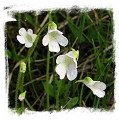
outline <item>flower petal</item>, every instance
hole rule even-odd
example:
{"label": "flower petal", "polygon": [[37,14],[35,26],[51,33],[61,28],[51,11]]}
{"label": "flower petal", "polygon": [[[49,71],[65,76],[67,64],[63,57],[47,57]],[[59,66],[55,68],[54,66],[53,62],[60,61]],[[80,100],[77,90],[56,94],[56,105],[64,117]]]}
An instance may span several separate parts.
{"label": "flower petal", "polygon": [[73,51],[71,51],[66,54],[66,55],[74,59],[76,59],[75,54],[74,55]]}
{"label": "flower petal", "polygon": [[98,81],[93,81],[95,82],[93,86],[95,87],[93,88],[96,88],[102,91],[106,89],[106,84],[102,82]]}
{"label": "flower petal", "polygon": [[60,34],[62,34],[64,33],[58,30],[54,30]]}
{"label": "flower petal", "polygon": [[30,34],[33,34],[33,30],[32,29],[28,29],[28,31],[26,31]]}
{"label": "flower petal", "polygon": [[24,100],[24,97],[20,94],[18,98],[21,102],[22,101]]}
{"label": "flower petal", "polygon": [[21,44],[25,44],[25,39],[21,36],[17,35],[17,39]]}
{"label": "flower petal", "polygon": [[43,38],[42,42],[43,46],[47,46],[49,42],[49,34],[46,34]]}
{"label": "flower petal", "polygon": [[77,69],[77,63],[76,59],[73,59],[73,60],[75,64]]}
{"label": "flower petal", "polygon": [[61,31],[57,30],[48,30],[48,33],[50,33],[54,32],[59,34],[63,34]]}
{"label": "flower petal", "polygon": [[74,80],[77,76],[77,71],[76,66],[74,62],[73,62],[68,66],[67,71],[67,76],[70,81]]}
{"label": "flower petal", "polygon": [[105,92],[98,89],[90,89],[92,90],[94,95],[98,96],[99,98],[103,98],[105,96]]}
{"label": "flower petal", "polygon": [[29,48],[32,47],[33,43],[25,43],[25,47]]}
{"label": "flower petal", "polygon": [[68,44],[68,39],[62,35],[60,34],[57,39],[58,39],[59,44],[64,47],[65,46]]}
{"label": "flower petal", "polygon": [[34,42],[37,36],[38,35],[34,34],[32,36],[32,42]]}
{"label": "flower petal", "polygon": [[22,37],[23,36],[27,33],[26,32],[25,28],[21,28],[19,31],[19,33]]}
{"label": "flower petal", "polygon": [[75,63],[77,69],[77,63],[75,55],[73,51],[71,51],[66,54],[65,55],[71,58],[72,58]]}
{"label": "flower petal", "polygon": [[62,64],[60,64],[56,66],[56,70],[57,74],[61,77],[59,78],[62,79],[64,78],[66,73],[66,69],[64,65]]}
{"label": "flower petal", "polygon": [[89,81],[91,82],[85,81],[82,82],[89,88],[92,88],[93,84],[94,86],[94,81]]}
{"label": "flower petal", "polygon": [[66,57],[65,55],[59,55],[56,60],[57,65],[58,64],[64,61]]}
{"label": "flower petal", "polygon": [[50,52],[59,52],[60,50],[59,44],[57,42],[53,41],[52,41],[50,42],[49,43],[49,48]]}

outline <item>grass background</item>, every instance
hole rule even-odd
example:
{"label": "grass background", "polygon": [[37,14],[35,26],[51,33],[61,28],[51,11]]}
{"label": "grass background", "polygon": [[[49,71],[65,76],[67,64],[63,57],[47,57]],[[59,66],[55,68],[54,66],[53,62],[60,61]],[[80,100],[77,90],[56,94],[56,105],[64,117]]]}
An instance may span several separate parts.
{"label": "grass background", "polygon": [[[56,109],[56,105],[61,109],[71,109],[75,107],[85,107],[102,108],[108,110],[112,110],[114,107],[114,72],[115,64],[114,59],[113,36],[113,13],[111,10],[101,9],[96,9],[89,11],[81,10],[77,8],[75,9],[65,10],[57,10],[52,12],[52,17],[53,21],[57,24],[59,30],[63,32],[64,36],[68,37],[69,43],[65,48],[61,47],[61,52],[57,53],[51,53],[50,62],[50,78],[49,83],[50,91],[49,89],[50,99],[50,110]],[[25,59],[27,55],[28,49],[26,48],[17,41],[16,37],[20,28],[23,27],[27,29],[31,28],[37,34],[40,29],[48,22],[48,11],[43,11],[37,16],[34,11],[32,12],[15,13],[14,16],[17,20],[16,22],[7,22],[5,30],[7,38],[6,39],[6,59],[8,59],[9,67],[10,84],[9,87],[9,107],[14,109],[15,105],[15,92],[18,73],[20,61]],[[46,111],[46,69],[47,51],[47,47],[42,46],[42,39],[47,32],[46,28],[45,30],[41,35],[38,42],[37,46],[31,58],[31,68],[30,72],[32,77],[30,78],[28,70],[25,74],[24,88],[27,92],[26,97],[29,102],[34,109],[38,111]],[[77,77],[74,81],[70,82],[66,77],[62,80],[59,80],[59,76],[52,70],[55,69],[56,63],[55,61],[57,56],[61,54],[64,54],[69,51],[71,47],[72,47],[79,51],[78,69],[78,73]],[[99,80],[103,82],[107,85],[105,98],[100,99],[93,94],[90,89],[85,86],[84,84],[80,83],[76,84],[75,81],[83,78],[89,76],[94,80]],[[56,99],[60,99],[59,100],[58,104],[56,104]],[[26,103],[25,102],[25,107],[29,108]],[[34,84],[35,90],[33,87]]]}

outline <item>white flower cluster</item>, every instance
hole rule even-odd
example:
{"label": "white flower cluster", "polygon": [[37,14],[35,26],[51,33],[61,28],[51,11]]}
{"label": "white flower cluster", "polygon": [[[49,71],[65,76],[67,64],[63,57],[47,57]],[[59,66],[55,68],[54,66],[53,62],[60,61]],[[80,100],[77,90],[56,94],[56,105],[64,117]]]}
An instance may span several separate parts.
{"label": "white flower cluster", "polygon": [[[68,53],[63,55],[59,55],[56,60],[57,66],[56,65],[56,70],[57,74],[61,77],[59,78],[62,79],[66,76],[64,75],[67,75],[68,79],[72,81],[73,80],[77,77],[77,60],[79,59],[77,59],[79,55],[79,51],[75,51],[73,48],[72,51],[68,52]],[[49,47],[49,51],[54,52],[59,52],[60,50],[59,44],[60,45],[64,47],[68,44],[68,39],[62,35],[63,33],[61,31],[57,30],[57,26],[54,22],[50,22],[49,26],[48,27],[48,32],[44,37],[42,41],[42,43],[45,47],[46,46],[48,45]]]}
{"label": "white flower cluster", "polygon": [[[60,79],[64,79],[66,74],[67,78],[71,81],[74,80],[77,76],[77,63],[79,55],[79,51],[77,50],[71,49],[73,50],[63,55],[59,55],[56,60],[57,65],[55,71],[56,69],[56,73],[59,75]],[[68,45],[68,40],[63,34],[61,31],[57,30],[57,25],[52,21],[51,21],[48,26],[48,30],[47,34],[43,37],[42,42],[43,46],[48,46],[50,52],[57,52],[57,54],[60,50],[60,45],[64,47]],[[93,91],[93,94],[98,96],[100,98],[104,97],[105,93],[104,90],[106,89],[106,85],[102,82],[98,81],[93,81],[90,77],[86,77],[82,82],[89,88]],[[22,28],[19,30],[19,34],[21,35],[17,35],[17,39],[21,44],[25,44],[25,47],[29,48],[32,47],[33,44],[37,36],[37,35],[32,33],[34,32],[30,29],[29,28],[27,32],[24,28]],[[24,100],[21,98],[24,96],[20,95],[19,98],[20,100]]]}

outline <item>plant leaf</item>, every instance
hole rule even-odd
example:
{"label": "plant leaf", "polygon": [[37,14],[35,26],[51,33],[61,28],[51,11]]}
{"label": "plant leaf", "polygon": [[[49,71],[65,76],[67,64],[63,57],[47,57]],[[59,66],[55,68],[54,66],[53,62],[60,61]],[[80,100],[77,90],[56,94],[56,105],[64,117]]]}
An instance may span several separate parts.
{"label": "plant leaf", "polygon": [[48,91],[47,88],[47,83],[45,82],[44,81],[43,85],[46,92],[49,91],[49,95],[53,97],[54,97],[54,90],[53,85],[49,84],[48,83],[49,89]]}
{"label": "plant leaf", "polygon": [[68,101],[68,103],[66,107],[70,109],[74,107],[77,103],[78,101],[78,97],[75,97],[71,99]]}

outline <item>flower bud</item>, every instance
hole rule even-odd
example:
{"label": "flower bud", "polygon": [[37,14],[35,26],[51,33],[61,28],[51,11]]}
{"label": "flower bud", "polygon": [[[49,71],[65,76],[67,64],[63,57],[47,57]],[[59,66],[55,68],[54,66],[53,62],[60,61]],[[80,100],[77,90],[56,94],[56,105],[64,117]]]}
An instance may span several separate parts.
{"label": "flower bud", "polygon": [[26,66],[25,62],[21,62],[20,65],[20,71],[21,73],[25,73],[26,71]]}
{"label": "flower bud", "polygon": [[19,95],[18,99],[21,101],[23,101],[24,100],[26,95],[26,91],[25,91]]}

